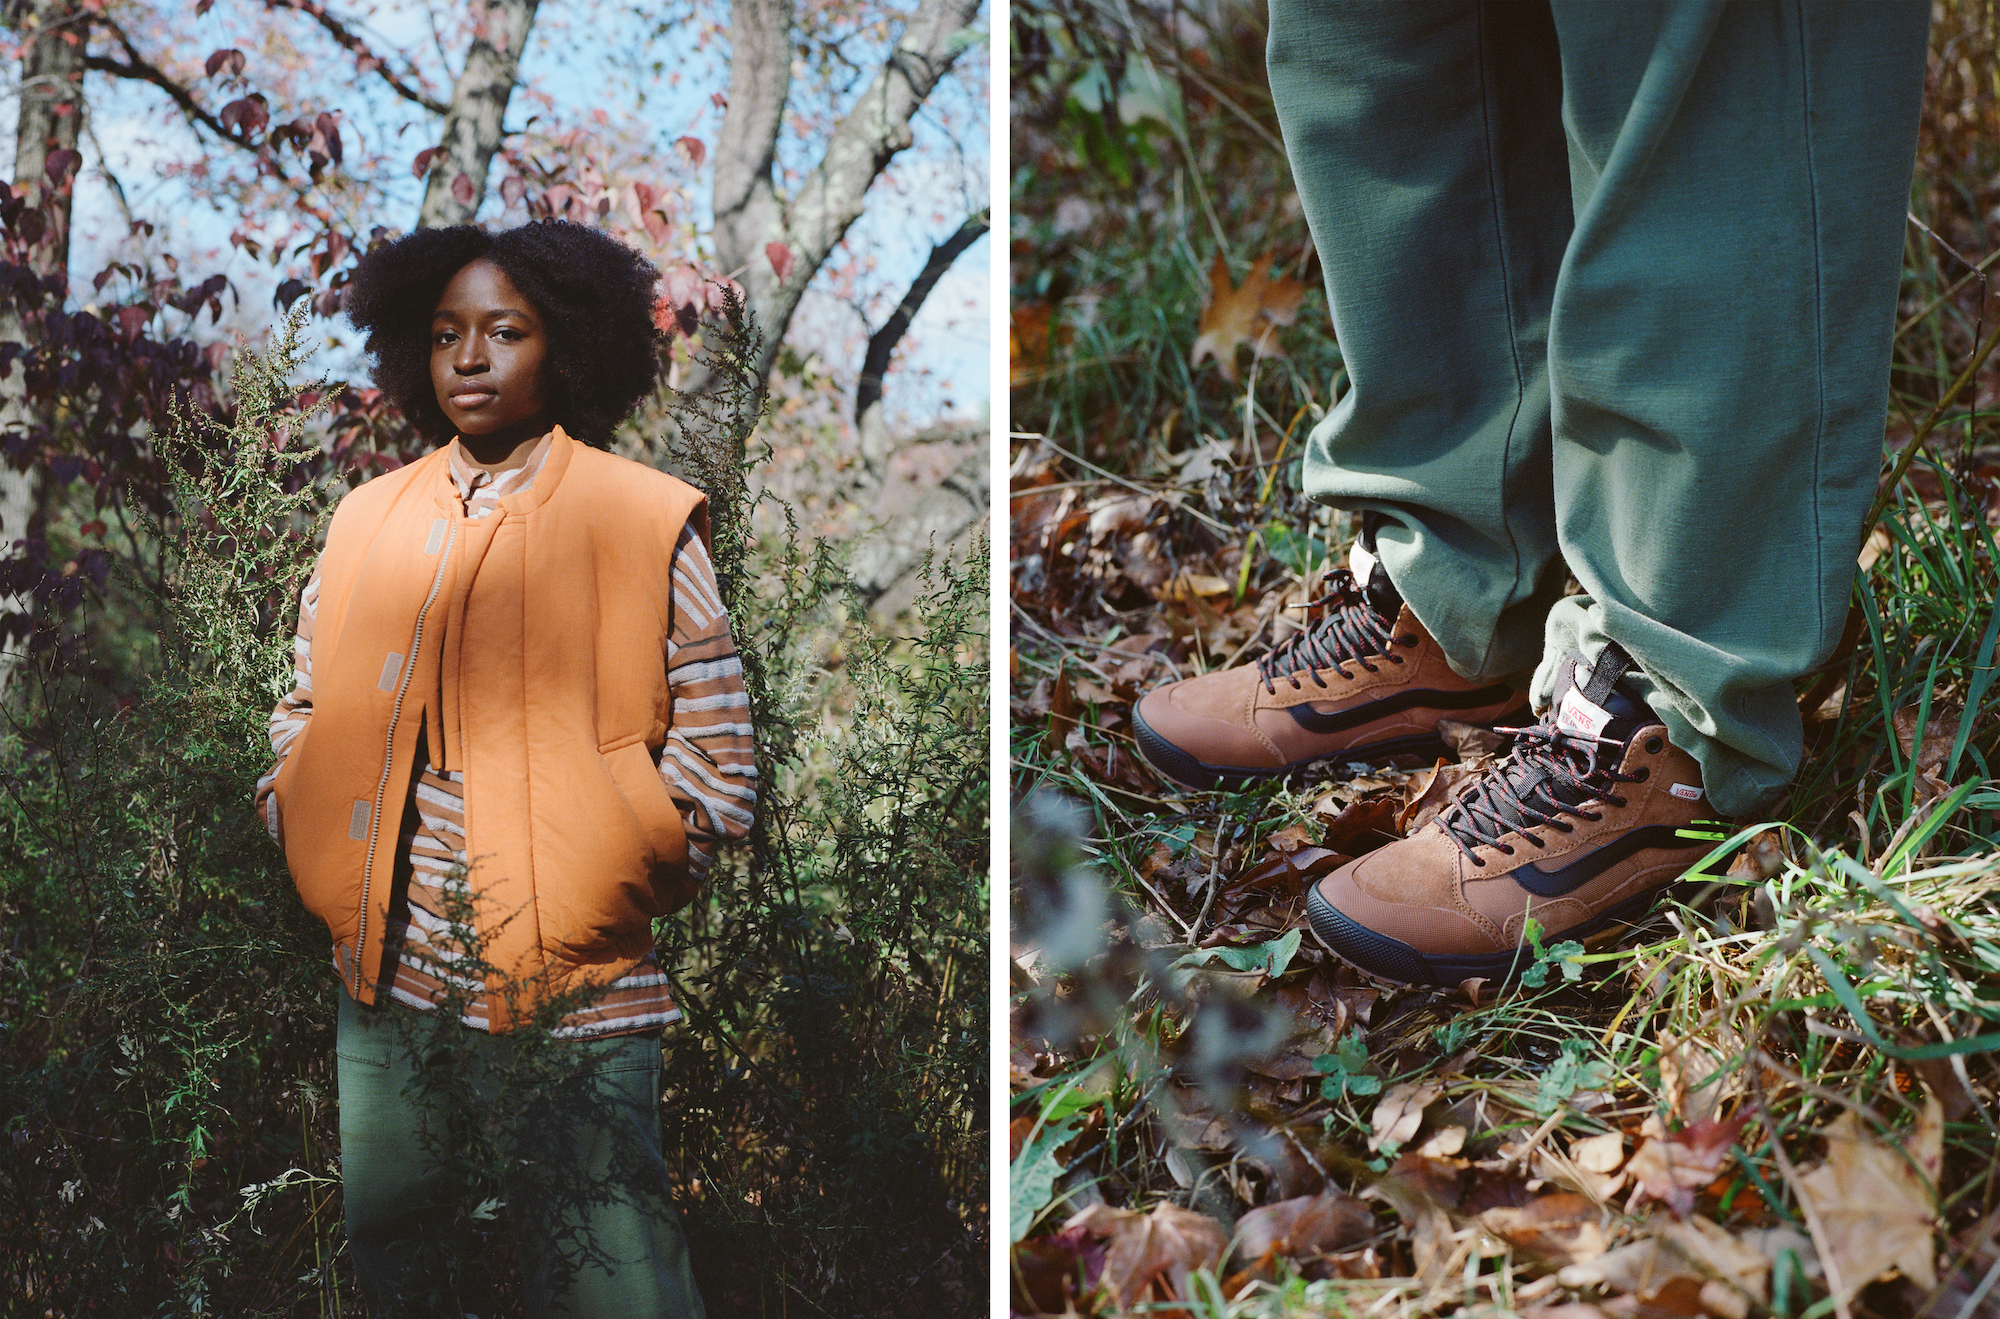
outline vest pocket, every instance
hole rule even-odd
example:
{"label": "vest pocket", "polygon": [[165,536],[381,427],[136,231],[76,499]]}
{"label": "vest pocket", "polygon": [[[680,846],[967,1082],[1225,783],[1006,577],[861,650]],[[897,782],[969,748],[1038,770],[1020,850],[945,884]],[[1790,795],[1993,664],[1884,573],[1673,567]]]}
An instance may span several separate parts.
{"label": "vest pocket", "polygon": [[650,853],[650,862],[656,874],[663,868],[678,868],[685,863],[685,830],[677,806],[665,785],[647,747],[642,743],[634,742],[602,754],[613,782],[638,820]]}

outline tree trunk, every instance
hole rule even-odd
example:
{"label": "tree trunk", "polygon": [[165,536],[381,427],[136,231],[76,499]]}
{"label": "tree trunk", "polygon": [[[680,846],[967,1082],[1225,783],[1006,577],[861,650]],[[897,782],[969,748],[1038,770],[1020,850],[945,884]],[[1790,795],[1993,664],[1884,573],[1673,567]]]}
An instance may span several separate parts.
{"label": "tree trunk", "polygon": [[500,145],[504,114],[515,85],[520,57],[533,24],[539,0],[486,0],[462,71],[455,84],[441,137],[441,149],[433,161],[417,227],[436,227],[470,222],[483,199],[490,162]]}
{"label": "tree trunk", "polygon": [[[14,184],[43,214],[44,234],[29,256],[38,274],[67,274],[74,165],[57,181],[47,175],[49,156],[57,151],[76,152],[84,109],[81,96],[89,17],[80,0],[21,0],[9,7],[8,21],[23,38]],[[38,467],[22,472],[0,463],[0,553],[9,553],[26,535],[38,506],[42,482]],[[17,367],[0,385],[0,433],[46,431],[53,418],[41,415],[22,395],[23,374]],[[0,342],[28,343],[32,332],[14,307],[0,307]],[[0,649],[0,693],[19,659],[13,646]],[[26,597],[0,598],[0,616],[30,612],[32,602]]]}
{"label": "tree trunk", "polygon": [[[740,280],[764,342],[755,370],[767,376],[806,285],[862,210],[865,192],[890,159],[912,141],[910,119],[963,50],[961,36],[978,10],[979,0],[921,0],[884,65],[849,114],[835,127],[822,160],[790,200],[777,197],[772,166],[789,86],[792,0],[737,0],[731,12],[731,80],[728,105],[717,142],[713,207],[717,263]],[[775,242],[789,250],[791,268],[781,280],[766,249]],[[689,392],[701,392],[706,380],[690,379]]]}

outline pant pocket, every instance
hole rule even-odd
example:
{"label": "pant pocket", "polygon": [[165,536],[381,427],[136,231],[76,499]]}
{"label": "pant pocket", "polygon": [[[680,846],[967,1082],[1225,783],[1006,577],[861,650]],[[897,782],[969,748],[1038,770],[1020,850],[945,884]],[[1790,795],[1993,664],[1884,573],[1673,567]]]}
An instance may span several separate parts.
{"label": "pant pocket", "polygon": [[342,1060],[384,1070],[390,1067],[394,1032],[388,1019],[386,1006],[366,1007],[359,1004],[343,986],[337,991],[339,998],[337,1013],[336,1056]]}

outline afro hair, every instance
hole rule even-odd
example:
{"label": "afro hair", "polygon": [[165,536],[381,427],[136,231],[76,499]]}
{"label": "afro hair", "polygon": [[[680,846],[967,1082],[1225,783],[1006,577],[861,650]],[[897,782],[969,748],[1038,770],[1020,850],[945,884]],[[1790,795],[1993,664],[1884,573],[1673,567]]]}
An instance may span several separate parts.
{"label": "afro hair", "polygon": [[435,397],[429,364],[432,316],[447,284],[464,267],[481,257],[494,263],[533,305],[548,331],[549,412],[574,438],[601,448],[608,446],[613,431],[655,387],[660,373],[653,313],[658,270],[640,254],[598,229],[565,221],[541,221],[493,234],[473,225],[421,229],[372,249],[361,259],[344,293],[343,312],[365,335],[375,383],[428,441],[443,443],[456,433]]}

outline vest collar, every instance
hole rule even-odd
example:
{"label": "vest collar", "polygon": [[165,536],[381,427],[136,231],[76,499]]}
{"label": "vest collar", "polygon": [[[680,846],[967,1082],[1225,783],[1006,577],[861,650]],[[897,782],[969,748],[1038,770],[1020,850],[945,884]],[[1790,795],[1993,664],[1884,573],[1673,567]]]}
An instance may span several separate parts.
{"label": "vest collar", "polygon": [[[550,446],[541,469],[528,489],[499,497],[498,504],[504,515],[521,515],[533,511],[551,496],[560,482],[579,444],[558,425],[552,428]],[[446,444],[426,457],[437,464],[431,482],[434,501],[442,508],[454,513],[462,513],[463,507],[451,475]]]}

